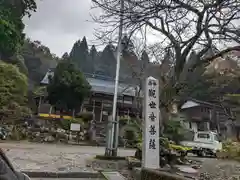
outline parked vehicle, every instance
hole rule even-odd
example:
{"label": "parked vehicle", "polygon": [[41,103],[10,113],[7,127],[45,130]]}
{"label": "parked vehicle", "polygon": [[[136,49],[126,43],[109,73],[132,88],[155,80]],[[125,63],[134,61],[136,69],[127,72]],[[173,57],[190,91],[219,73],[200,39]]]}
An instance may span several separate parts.
{"label": "parked vehicle", "polygon": [[7,136],[7,130],[5,128],[1,127],[0,128],[0,139],[2,140],[6,140]]}
{"label": "parked vehicle", "polygon": [[199,156],[205,157],[203,156],[209,155],[216,156],[216,152],[221,150],[222,148],[222,144],[217,133],[210,131],[200,131],[195,133],[194,134],[193,141],[184,141],[180,142],[180,144],[187,147],[191,147],[193,149],[188,151]]}

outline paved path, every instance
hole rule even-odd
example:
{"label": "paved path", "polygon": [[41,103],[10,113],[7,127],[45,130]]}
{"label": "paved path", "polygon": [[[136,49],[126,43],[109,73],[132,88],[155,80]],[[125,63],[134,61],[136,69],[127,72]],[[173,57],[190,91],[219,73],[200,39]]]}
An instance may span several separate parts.
{"label": "paved path", "polygon": [[[89,168],[86,168],[85,161],[93,157],[98,154],[104,154],[104,147],[77,146],[65,145],[40,144],[24,143],[0,143],[0,147],[4,149],[7,155],[17,170],[34,171],[38,171],[65,172],[71,171],[69,172],[93,171]],[[240,163],[232,161],[224,160],[218,160],[211,158],[196,158],[199,160],[203,161],[203,168],[199,171],[205,174],[203,180],[237,180],[234,177],[238,180],[240,179]],[[135,150],[119,149],[119,156],[131,156],[134,154]],[[40,179],[32,179],[35,180],[46,180],[45,179]],[[70,179],[61,179],[64,180],[72,180]],[[79,179],[82,180],[88,180],[86,179]],[[50,180],[55,180],[53,179],[47,179]]]}
{"label": "paved path", "polygon": [[[104,153],[104,147],[81,146],[71,145],[62,145],[44,144],[22,143],[0,143],[0,147],[4,149],[7,155],[12,162],[12,163],[17,170],[32,171],[39,171],[64,172],[89,171],[93,171],[89,168],[86,168],[86,164],[87,159],[92,159],[96,154],[103,155]],[[123,149],[119,148],[119,156],[130,156],[134,155],[135,150]]]}
{"label": "paved path", "polygon": [[93,178],[95,179],[91,178],[90,179],[88,178],[79,178],[81,179],[75,178],[69,179],[68,177],[67,179],[63,178],[59,179],[57,178],[51,179],[53,178],[31,178],[31,180],[103,180],[105,179]]}

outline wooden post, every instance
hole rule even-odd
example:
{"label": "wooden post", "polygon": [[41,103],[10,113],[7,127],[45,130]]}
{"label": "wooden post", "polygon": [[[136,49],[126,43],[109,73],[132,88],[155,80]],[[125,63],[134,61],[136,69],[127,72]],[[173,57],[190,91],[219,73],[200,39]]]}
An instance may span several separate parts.
{"label": "wooden post", "polygon": [[102,122],[103,110],[103,102],[102,100],[101,107],[100,120],[100,122]]}
{"label": "wooden post", "polygon": [[[92,112],[94,118],[95,116],[95,100],[93,100],[93,109]],[[93,120],[94,120],[94,119],[93,118]]]}
{"label": "wooden post", "polygon": [[130,118],[129,113],[129,108],[128,110],[128,125],[129,123]]}
{"label": "wooden post", "polygon": [[38,109],[38,113],[39,115],[41,104],[42,100],[42,96],[41,95],[39,99]]}

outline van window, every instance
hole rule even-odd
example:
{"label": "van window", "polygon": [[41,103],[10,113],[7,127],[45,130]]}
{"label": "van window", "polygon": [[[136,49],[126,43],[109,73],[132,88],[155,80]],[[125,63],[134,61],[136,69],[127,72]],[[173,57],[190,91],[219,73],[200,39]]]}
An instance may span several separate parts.
{"label": "van window", "polygon": [[210,139],[210,135],[206,133],[199,133],[198,136],[198,138],[205,139]]}
{"label": "van window", "polygon": [[218,135],[214,135],[214,139],[215,141],[219,141]]}

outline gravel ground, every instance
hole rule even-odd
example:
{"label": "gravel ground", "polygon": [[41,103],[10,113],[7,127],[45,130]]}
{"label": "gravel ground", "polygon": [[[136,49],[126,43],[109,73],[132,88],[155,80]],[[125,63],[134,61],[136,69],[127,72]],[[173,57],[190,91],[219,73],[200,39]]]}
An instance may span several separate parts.
{"label": "gravel ground", "polygon": [[[34,171],[46,171],[59,172],[94,171],[90,168],[86,168],[86,163],[87,159],[93,158],[96,154],[104,154],[104,148],[102,147],[73,146],[67,145],[38,144],[20,143],[0,143],[0,147],[4,149],[7,155],[17,170]],[[240,180],[240,163],[234,161],[224,160],[219,160],[211,158],[201,158],[191,157],[191,159],[196,159],[202,161],[202,167],[200,170],[202,176],[200,180]],[[132,156],[136,150],[123,149],[119,149],[119,156]],[[61,180],[67,180],[66,178]]]}
{"label": "gravel ground", "polygon": [[240,163],[235,161],[225,160],[210,159],[212,158],[208,159],[205,159],[203,162],[202,168],[200,170],[201,175],[200,176],[200,180],[240,180]]}
{"label": "gravel ground", "polygon": [[[104,147],[99,147],[68,145],[41,144],[23,143],[0,143],[0,147],[5,150],[8,157],[11,161],[16,170],[32,171],[69,172],[76,172],[87,171],[89,172],[94,171],[90,168],[86,168],[86,160],[93,158],[95,155],[100,154],[98,155],[104,154]],[[135,151],[127,149],[119,149],[119,156],[132,156]]]}

